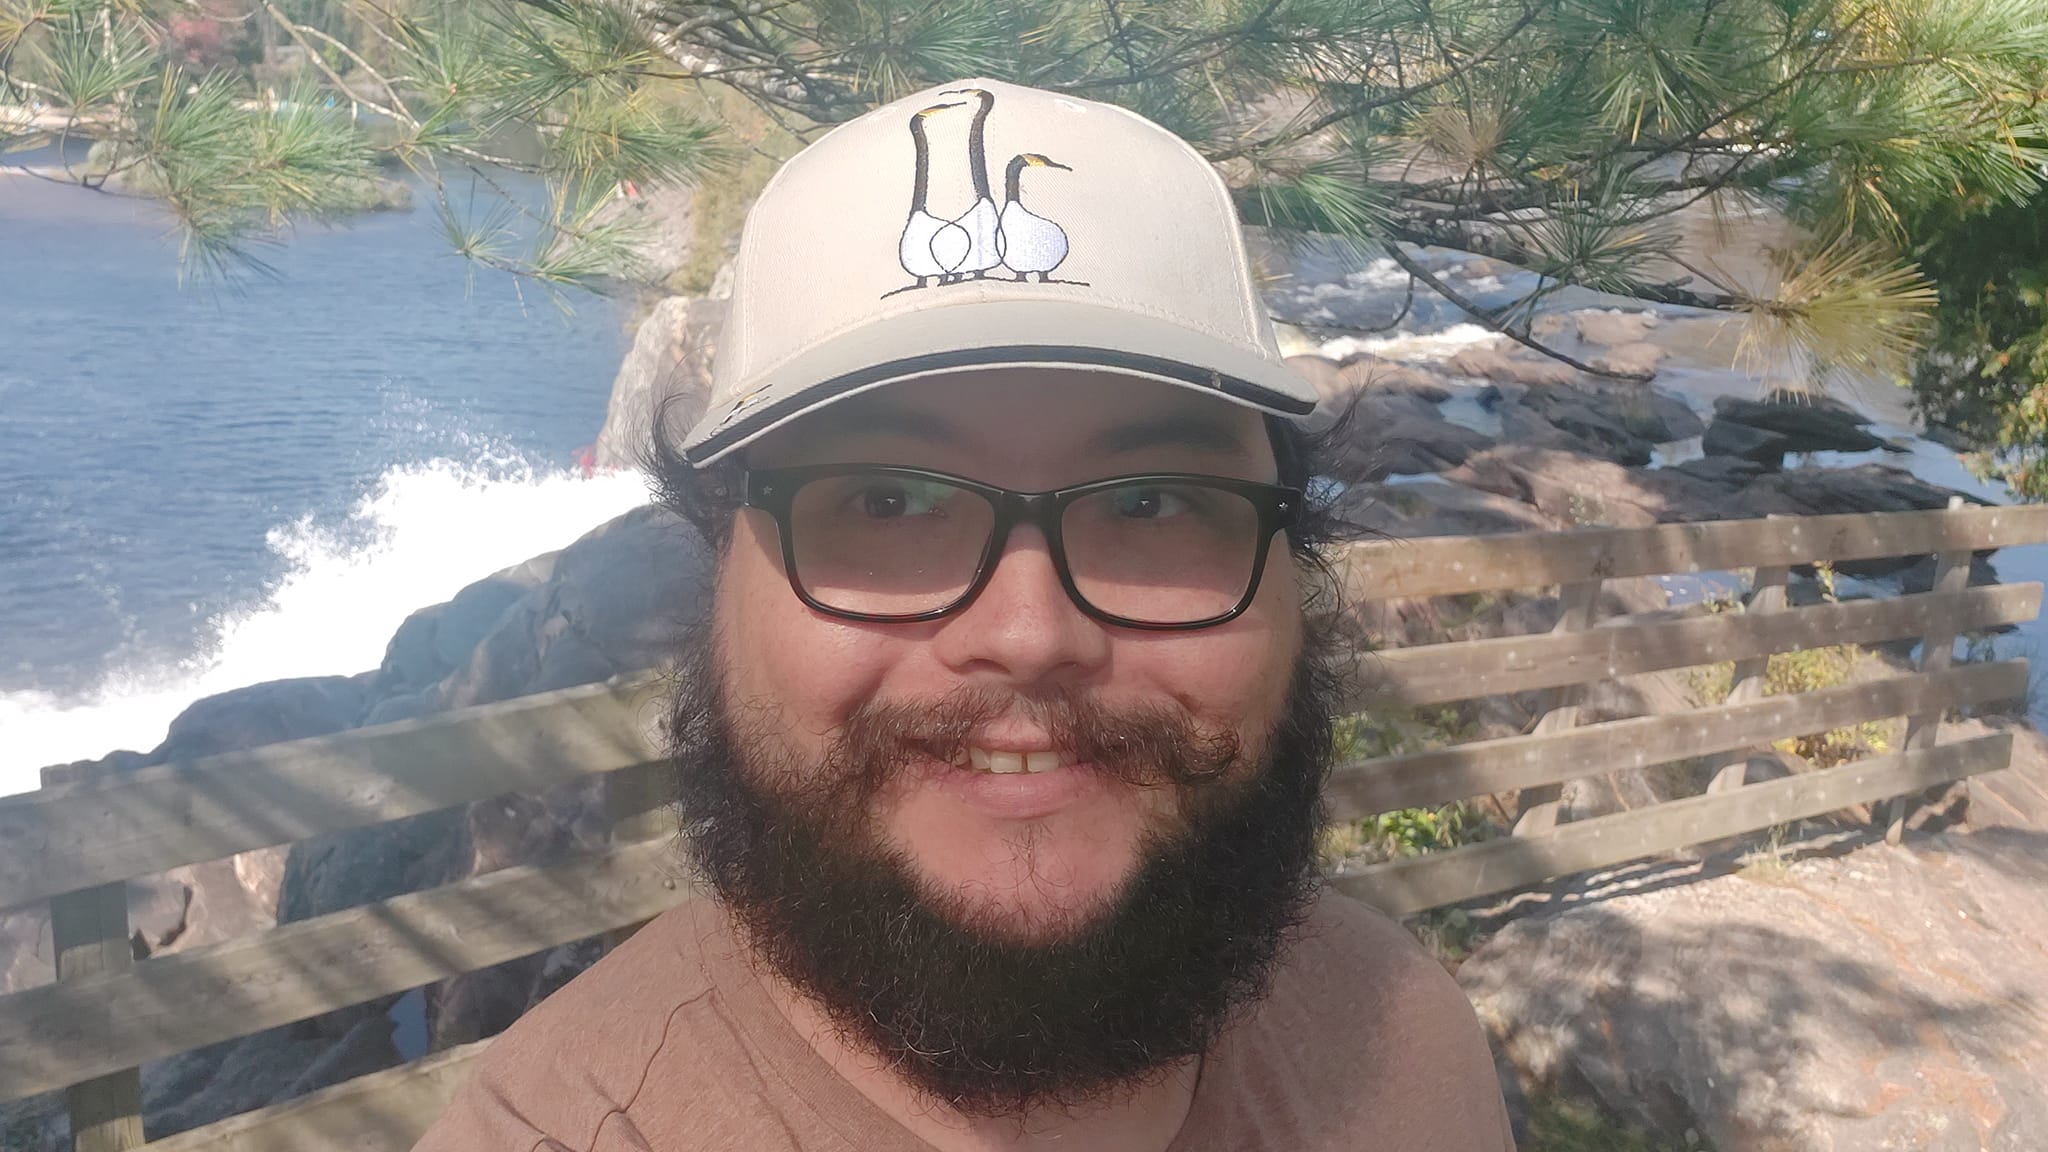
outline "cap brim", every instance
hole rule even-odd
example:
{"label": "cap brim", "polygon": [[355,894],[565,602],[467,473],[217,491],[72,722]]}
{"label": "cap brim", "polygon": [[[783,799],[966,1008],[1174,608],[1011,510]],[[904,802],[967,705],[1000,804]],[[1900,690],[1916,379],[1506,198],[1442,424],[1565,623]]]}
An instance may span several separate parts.
{"label": "cap brim", "polygon": [[1152,315],[1091,302],[1040,298],[978,301],[911,311],[873,320],[794,355],[743,386],[736,401],[711,410],[685,440],[684,455],[694,465],[702,467],[805,414],[873,388],[939,373],[1013,367],[1088,368],[1173,383],[1261,411],[1294,417],[1311,413],[1319,400],[1315,387],[1284,364],[1256,351]]}

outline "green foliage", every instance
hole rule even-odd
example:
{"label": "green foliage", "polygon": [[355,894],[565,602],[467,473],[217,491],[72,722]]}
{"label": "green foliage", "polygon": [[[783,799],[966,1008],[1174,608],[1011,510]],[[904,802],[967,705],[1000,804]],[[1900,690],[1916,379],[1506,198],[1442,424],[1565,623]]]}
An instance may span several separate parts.
{"label": "green foliage", "polygon": [[1966,201],[1928,213],[1921,260],[1941,285],[1940,332],[1913,377],[1916,403],[1929,420],[1961,431],[1982,450],[1977,460],[1980,471],[2001,480],[2030,500],[2048,499],[2048,193],[2038,193],[2026,201],[1990,204]]}
{"label": "green foliage", "polygon": [[[1805,649],[1768,656],[1763,677],[1764,696],[1788,695],[1839,687],[1855,682],[1860,670],[1876,658],[1860,645],[1848,644]],[[1774,746],[1821,769],[1891,751],[1899,738],[1899,721],[1880,720],[1774,741]],[[1724,662],[1699,669],[1691,677],[1690,687],[1697,705],[1714,706],[1726,700],[1733,687],[1734,664]],[[1816,578],[1825,601],[1836,602],[1835,572],[1825,563],[1816,566]],[[1710,612],[1743,611],[1743,601],[1731,597],[1709,602]]]}
{"label": "green foliage", "polygon": [[[295,216],[340,210],[326,185],[358,183],[365,162],[403,164],[424,181],[458,251],[551,283],[591,287],[634,274],[631,215],[603,209],[618,187],[716,179],[710,207],[723,220],[756,183],[746,118],[764,121],[794,144],[922,85],[984,74],[1114,102],[1164,122],[1221,167],[1245,219],[1297,237],[1361,248],[1444,243],[1517,262],[1542,274],[1533,294],[1479,318],[1525,336],[1541,299],[1569,283],[1746,314],[1752,355],[1791,362],[1813,374],[1897,375],[1923,336],[1932,297],[1911,256],[1969,280],[1922,243],[1948,204],[2017,204],[2038,188],[2045,151],[2039,107],[2048,88],[2048,8],[2029,0],[1184,0],[664,0],[243,0],[271,49],[260,67],[178,75],[167,29],[183,7],[168,0],[0,0],[0,102],[56,105],[63,124],[15,130],[17,147],[81,134],[120,141],[124,164],[156,172],[199,262],[223,267]],[[1810,231],[1775,284],[1745,284],[1688,262],[1676,246],[1672,215],[1703,199],[1772,203]],[[544,205],[507,195],[493,173],[529,171],[547,182]],[[738,99],[749,117],[704,115],[706,92]],[[294,99],[269,98],[296,60]],[[201,188],[198,173],[231,175],[224,191]],[[315,116],[331,97],[349,115]]]}
{"label": "green foliage", "polygon": [[1532,1099],[1528,1140],[1522,1144],[1522,1152],[1704,1152],[1704,1146],[1698,1142],[1677,1143],[1662,1141],[1611,1118],[1592,1105],[1557,1095],[1550,1095]]}

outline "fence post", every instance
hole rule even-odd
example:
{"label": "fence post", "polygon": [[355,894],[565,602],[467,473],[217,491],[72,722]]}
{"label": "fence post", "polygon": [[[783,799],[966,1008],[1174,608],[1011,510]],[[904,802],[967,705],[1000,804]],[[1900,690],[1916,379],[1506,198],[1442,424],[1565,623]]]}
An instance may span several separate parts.
{"label": "fence post", "polygon": [[[66,981],[129,968],[133,962],[127,916],[127,883],[117,882],[57,896],[50,901],[52,936],[58,981]],[[140,1068],[128,1068],[68,1088],[65,1094],[74,1152],[121,1152],[144,1144]]]}
{"label": "fence post", "polygon": [[[1524,790],[1518,799],[1518,813],[1513,830],[1515,836],[1541,836],[1555,829],[1561,802],[1563,783]],[[1580,632],[1590,628],[1596,615],[1603,580],[1597,579],[1561,586],[1559,596],[1562,614],[1552,633]],[[1548,733],[1572,727],[1577,723],[1578,704],[1584,685],[1574,685],[1550,690],[1547,696],[1547,708],[1532,729],[1532,733]]]}
{"label": "fence post", "polygon": [[[1757,614],[1771,614],[1785,609],[1788,568],[1782,565],[1758,566],[1755,571],[1752,596],[1745,611]],[[1765,692],[1768,657],[1753,657],[1735,663],[1731,678],[1731,689],[1726,699],[1729,704],[1749,702],[1762,698]],[[1715,758],[1719,766],[1707,789],[1709,794],[1727,791],[1745,784],[1750,755],[1746,749]]]}
{"label": "fence post", "polygon": [[[1952,663],[1956,632],[1952,627],[1944,628],[1938,622],[1921,639],[1917,670],[1924,675],[1946,670]],[[1962,549],[1938,554],[1932,588],[1937,593],[1959,593],[1968,587],[1972,553]],[[1904,742],[1905,751],[1919,751],[1937,745],[1942,709],[1935,710],[1908,718],[1908,727]],[[1909,793],[1893,798],[1889,806],[1889,817],[1885,835],[1887,844],[1896,846],[1901,843],[1914,796]],[[1963,503],[1961,496],[1953,496],[1948,503],[1951,510],[1959,509]]]}

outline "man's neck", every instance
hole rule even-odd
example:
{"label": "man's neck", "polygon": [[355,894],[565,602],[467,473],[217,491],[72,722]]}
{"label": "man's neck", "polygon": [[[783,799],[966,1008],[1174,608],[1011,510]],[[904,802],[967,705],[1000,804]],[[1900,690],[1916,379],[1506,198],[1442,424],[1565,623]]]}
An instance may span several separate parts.
{"label": "man's neck", "polygon": [[887,1069],[880,1056],[847,1043],[822,1009],[775,974],[764,970],[759,977],[772,1002],[792,1027],[832,1069],[893,1120],[941,1152],[1165,1152],[1190,1112],[1201,1061],[1195,1058],[1163,1073],[1157,1080],[1106,1102],[1073,1109],[1044,1108],[1024,1117],[978,1118],[965,1116],[933,1100]]}

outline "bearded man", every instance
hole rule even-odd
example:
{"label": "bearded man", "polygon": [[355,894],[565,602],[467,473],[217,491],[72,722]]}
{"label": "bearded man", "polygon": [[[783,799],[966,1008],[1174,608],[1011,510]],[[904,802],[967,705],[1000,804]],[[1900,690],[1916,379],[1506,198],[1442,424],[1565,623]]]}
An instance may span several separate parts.
{"label": "bearded man", "polygon": [[[669,726],[681,829],[706,896],[660,918],[507,1031],[422,1146],[432,1152],[767,1149],[795,1152],[1342,1150],[1502,1152],[1513,1145],[1483,1034],[1459,989],[1396,924],[1319,886],[1314,863],[1341,662],[1323,549],[1331,522],[1309,495],[1317,448],[1297,424],[1317,393],[1283,364],[1252,279],[1228,193],[1207,163],[1168,131],[1116,108],[986,80],[916,94],[837,129],[784,166],[746,222],[707,414],[685,438],[658,433],[654,465],[662,496],[715,550],[715,589],[685,638]],[[1010,158],[996,210],[987,157]]]}

